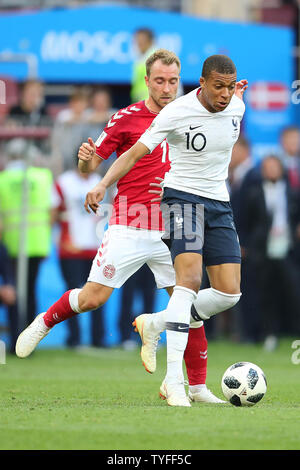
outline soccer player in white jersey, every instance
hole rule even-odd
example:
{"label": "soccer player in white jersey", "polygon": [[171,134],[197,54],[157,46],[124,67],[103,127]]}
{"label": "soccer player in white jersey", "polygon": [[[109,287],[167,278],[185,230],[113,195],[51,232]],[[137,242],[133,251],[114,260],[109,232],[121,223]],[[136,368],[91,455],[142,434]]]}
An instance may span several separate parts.
{"label": "soccer player in white jersey", "polygon": [[[92,310],[105,303],[114,289],[122,286],[129,277],[146,262],[152,270],[159,288],[165,287],[170,295],[176,280],[169,250],[162,241],[163,223],[158,203],[153,204],[151,200],[153,196],[149,193],[149,185],[157,177],[163,177],[170,167],[168,156],[168,146],[165,140],[156,150],[139,162],[128,175],[118,181],[118,193],[114,201],[114,212],[110,220],[108,229],[93,263],[88,281],[82,289],[70,289],[34,321],[18,338],[16,352],[19,357],[27,357],[35,348],[39,342],[57,324],[82,312]],[[91,139],[80,147],[78,155],[80,170],[89,173],[93,171],[115,151],[118,157],[131,147],[150,125],[161,109],[176,97],[179,80],[180,63],[175,54],[165,50],[159,50],[147,60],[147,74],[146,81],[149,91],[149,98],[120,110],[114,114],[95,144]],[[195,388],[190,390],[190,398],[194,401],[203,401],[213,403],[222,402],[207,389],[205,384],[207,364],[207,342],[202,322],[197,322],[191,331],[185,354],[185,359],[190,386]],[[149,320],[150,315],[144,315],[136,319],[136,325],[143,342],[141,354],[146,370],[153,373],[156,367],[156,347],[160,332],[165,330],[165,321],[159,315],[155,316],[154,326]],[[140,211],[142,216],[137,216]]]}
{"label": "soccer player in white jersey", "polygon": [[[88,193],[86,202],[93,210],[97,210],[99,202],[103,199],[107,188],[122,177],[145,155],[152,151],[167,137],[169,147],[171,170],[165,175],[162,208],[165,213],[165,230],[164,239],[171,252],[176,274],[176,285],[165,312],[161,313],[166,323],[167,345],[167,373],[161,387],[161,394],[167,398],[168,403],[180,406],[190,406],[184,387],[182,361],[187,342],[190,320],[191,307],[194,319],[200,321],[234,306],[240,300],[240,249],[225,181],[227,177],[232,148],[239,135],[240,125],[245,109],[242,99],[234,95],[237,75],[235,65],[229,57],[222,55],[214,55],[207,58],[204,63],[200,80],[200,87],[170,103],[164,108],[134,146],[118,158],[98,185]],[[199,291],[201,282],[203,261],[206,267],[211,287]]]}

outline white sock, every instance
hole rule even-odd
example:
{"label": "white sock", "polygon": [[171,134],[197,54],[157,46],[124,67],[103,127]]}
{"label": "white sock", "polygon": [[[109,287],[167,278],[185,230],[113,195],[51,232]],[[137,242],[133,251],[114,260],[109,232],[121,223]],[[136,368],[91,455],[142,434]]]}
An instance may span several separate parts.
{"label": "white sock", "polygon": [[[159,334],[166,330],[166,316],[167,312],[168,311],[164,310],[163,311],[152,313],[152,319],[151,317],[152,325],[154,327],[158,334]],[[190,328],[198,328],[203,326],[203,321],[196,321],[192,315],[191,313],[190,318]]]}
{"label": "white sock", "polygon": [[69,300],[70,306],[73,311],[77,313],[83,313],[83,312],[79,307],[79,299],[78,301],[79,293],[80,293],[82,289],[78,288],[74,289],[72,289],[69,295]]}
{"label": "white sock", "polygon": [[195,393],[202,391],[202,390],[207,388],[206,385],[207,384],[199,384],[197,385],[189,385],[189,390]]}
{"label": "white sock", "polygon": [[179,286],[175,286],[173,293],[169,301],[166,311],[166,326],[167,348],[167,368],[166,381],[169,383],[176,382],[180,379],[183,379],[183,370],[182,366],[184,353],[188,338],[191,305],[196,298],[196,294],[193,290]]}
{"label": "white sock", "polygon": [[[227,294],[212,288],[208,288],[199,291],[196,300],[195,299],[191,308],[190,327],[194,328],[200,327],[204,324],[202,320],[208,320],[211,316],[224,311],[234,306],[239,300],[242,294]],[[163,310],[154,314],[152,320],[154,328],[160,333],[166,329],[166,319],[167,311]]]}
{"label": "white sock", "polygon": [[155,329],[158,333],[162,333],[166,328],[166,310],[165,310],[155,313],[152,314],[152,324]]}
{"label": "white sock", "polygon": [[196,299],[193,304],[191,314],[193,318],[193,322],[195,321],[208,320],[212,316],[216,314],[224,311],[234,306],[239,300],[241,296],[241,293],[237,294],[227,294],[217,290],[213,288],[208,288],[199,291]]}

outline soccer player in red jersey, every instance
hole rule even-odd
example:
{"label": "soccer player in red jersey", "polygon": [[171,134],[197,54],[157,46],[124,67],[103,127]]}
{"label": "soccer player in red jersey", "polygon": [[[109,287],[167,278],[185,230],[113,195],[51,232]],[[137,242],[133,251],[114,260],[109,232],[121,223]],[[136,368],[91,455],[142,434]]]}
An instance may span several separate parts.
{"label": "soccer player in red jersey", "polygon": [[[128,174],[119,180],[117,186],[118,192],[115,198],[110,222],[92,266],[88,281],[82,289],[73,289],[67,292],[45,312],[37,316],[33,323],[18,337],[16,352],[19,357],[27,357],[54,325],[83,312],[94,310],[106,302],[115,288],[121,287],[130,276],[146,263],[153,272],[158,288],[165,288],[171,296],[175,282],[175,275],[169,250],[161,239],[163,232],[163,220],[158,202],[151,202],[152,196],[149,192],[149,186],[157,177],[162,179],[170,167],[167,141],[163,141],[153,152],[139,161]],[[114,152],[119,156],[131,148],[150,125],[161,109],[176,98],[179,81],[180,62],[176,55],[166,50],[158,50],[148,59],[146,81],[149,91],[149,99],[130,105],[114,114],[95,144],[91,138],[81,145],[78,154],[80,171],[91,173]],[[190,388],[189,393],[191,400],[218,403],[222,402],[207,389],[205,384],[207,367],[207,342],[202,320],[191,324],[185,359]],[[156,330],[165,331],[165,322],[160,314],[144,314],[136,319],[135,326],[142,339],[142,357],[146,371],[153,373],[156,368],[156,348],[159,337]],[[84,205],[89,212],[88,199]]]}

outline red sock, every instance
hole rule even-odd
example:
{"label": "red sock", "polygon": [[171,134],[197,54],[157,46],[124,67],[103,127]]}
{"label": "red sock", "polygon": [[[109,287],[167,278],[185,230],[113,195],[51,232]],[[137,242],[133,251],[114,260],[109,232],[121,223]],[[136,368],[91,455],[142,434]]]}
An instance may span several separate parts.
{"label": "red sock", "polygon": [[69,296],[71,289],[63,294],[61,298],[50,307],[45,314],[43,318],[47,327],[51,328],[55,325],[78,314],[72,310],[69,301]]}
{"label": "red sock", "polygon": [[189,331],[188,341],[184,356],[189,384],[190,385],[196,385],[205,384],[206,380],[207,370],[207,340],[205,334],[204,326],[197,328],[190,328]]}

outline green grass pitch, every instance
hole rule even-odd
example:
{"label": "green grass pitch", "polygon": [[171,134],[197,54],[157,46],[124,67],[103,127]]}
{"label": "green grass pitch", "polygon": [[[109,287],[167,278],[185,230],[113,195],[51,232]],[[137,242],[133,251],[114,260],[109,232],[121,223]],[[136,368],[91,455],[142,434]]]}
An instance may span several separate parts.
{"label": "green grass pitch", "polygon": [[30,357],[22,360],[12,356],[7,357],[6,364],[0,365],[0,449],[13,450],[87,450],[91,449],[106,450],[249,450],[260,449],[277,450],[300,449],[299,429],[300,415],[300,366],[292,363],[292,340],[284,339],[275,352],[267,353],[259,346],[251,346],[222,341],[210,342],[208,352],[208,370],[207,385],[217,396],[222,397],[220,382],[224,370],[234,362],[243,361],[254,362],[264,370],[268,384],[267,394],[261,402],[250,408],[240,408],[229,405],[193,404],[191,408],[172,408],[158,398],[159,386],[164,376],[166,352],[164,347],[158,351],[158,368],[154,375],[147,374],[141,364],[139,351],[127,352],[115,348],[92,351],[49,350],[39,349]]}

